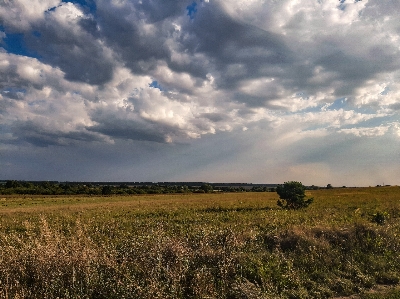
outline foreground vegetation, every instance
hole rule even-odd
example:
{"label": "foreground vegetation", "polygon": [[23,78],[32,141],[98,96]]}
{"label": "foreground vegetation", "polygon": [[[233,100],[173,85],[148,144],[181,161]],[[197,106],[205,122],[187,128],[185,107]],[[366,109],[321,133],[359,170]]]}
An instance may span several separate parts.
{"label": "foreground vegetation", "polygon": [[383,187],[378,188],[347,188],[307,191],[305,195],[314,197],[313,205],[301,210],[287,210],[277,207],[278,194],[269,192],[257,193],[236,193],[121,196],[0,196],[0,298],[7,298],[328,298],[357,294],[362,298],[399,298],[400,262],[400,187]]}

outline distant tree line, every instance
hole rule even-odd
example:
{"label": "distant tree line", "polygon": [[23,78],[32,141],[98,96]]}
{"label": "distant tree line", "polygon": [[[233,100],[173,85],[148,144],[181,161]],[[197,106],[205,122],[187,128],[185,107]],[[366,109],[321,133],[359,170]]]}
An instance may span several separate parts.
{"label": "distant tree line", "polygon": [[[34,195],[113,195],[160,194],[185,193],[202,193],[225,192],[276,192],[276,188],[271,185],[264,186],[260,184],[242,184],[244,185],[226,183],[222,184],[210,183],[202,183],[198,182],[194,183],[153,183],[149,182],[141,184],[137,183],[119,183],[115,182],[111,183],[97,182],[99,183],[81,182],[83,183],[73,182],[41,181],[28,181],[9,180],[5,181],[0,181],[0,194],[5,195],[19,194]],[[328,184],[326,187],[310,186],[304,186],[305,190],[332,189],[332,185]]]}
{"label": "distant tree line", "polygon": [[230,186],[214,186],[211,184],[203,184],[199,186],[166,184],[138,185],[133,185],[133,186],[126,184],[112,185],[85,183],[66,183],[43,181],[45,182],[30,182],[13,180],[9,180],[0,185],[0,194],[5,195],[19,194],[32,195],[114,195],[157,194],[188,193],[202,193],[225,192],[275,192],[275,188],[272,188],[256,186],[249,188]]}

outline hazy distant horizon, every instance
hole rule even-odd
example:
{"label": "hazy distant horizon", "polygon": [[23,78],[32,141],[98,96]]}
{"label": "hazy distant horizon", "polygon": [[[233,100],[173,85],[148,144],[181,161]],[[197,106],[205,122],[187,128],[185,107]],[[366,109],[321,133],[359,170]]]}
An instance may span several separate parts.
{"label": "hazy distant horizon", "polygon": [[3,178],[20,180],[95,181],[147,181],[282,182],[296,180],[306,185],[327,186],[372,186],[384,184],[397,185],[400,176],[400,56],[399,1],[343,0],[237,0],[106,1],[101,0],[15,0],[4,2],[0,7],[0,167]]}

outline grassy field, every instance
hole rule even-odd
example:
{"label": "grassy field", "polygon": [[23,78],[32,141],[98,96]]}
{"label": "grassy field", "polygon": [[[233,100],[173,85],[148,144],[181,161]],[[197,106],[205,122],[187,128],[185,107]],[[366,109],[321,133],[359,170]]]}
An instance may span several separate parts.
{"label": "grassy field", "polygon": [[345,188],[308,191],[306,195],[314,197],[314,202],[308,209],[296,211],[280,210],[276,204],[278,197],[276,193],[233,193],[94,197],[86,196],[1,196],[0,201],[0,298],[233,298],[331,298],[355,295],[362,299],[389,298],[400,298],[399,282],[400,278],[400,187],[375,187],[371,188]]}

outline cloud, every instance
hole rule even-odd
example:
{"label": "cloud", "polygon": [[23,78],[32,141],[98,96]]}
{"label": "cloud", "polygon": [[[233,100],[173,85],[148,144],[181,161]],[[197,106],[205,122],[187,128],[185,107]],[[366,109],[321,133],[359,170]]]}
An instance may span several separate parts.
{"label": "cloud", "polygon": [[[99,0],[84,4],[54,0],[2,0],[0,7],[0,93],[0,122],[3,129],[0,138],[7,146],[68,147],[83,147],[85,143],[109,146],[126,142],[151,143],[168,146],[190,144],[200,145],[197,140],[228,134],[236,142],[242,142],[235,136],[253,136],[252,131],[267,137],[273,145],[269,149],[277,155],[283,147],[311,139],[320,146],[319,140],[346,136],[363,140],[387,137],[397,143],[398,138],[400,59],[400,30],[397,13],[400,4],[387,0],[379,1],[293,0],[271,1],[190,1],[186,0],[162,1],[113,1]],[[291,168],[293,174],[302,169],[331,169],[320,161],[308,161]],[[17,34],[21,37],[20,51],[11,45],[9,37]]]}
{"label": "cloud", "polygon": [[17,0],[13,1],[5,0],[1,0],[2,4],[0,7],[0,20],[4,20],[2,25],[9,27],[14,31],[26,31],[31,30],[33,25],[41,21],[45,18],[45,13],[51,9],[59,5],[61,1],[59,0],[34,0],[30,1],[24,0]]}

